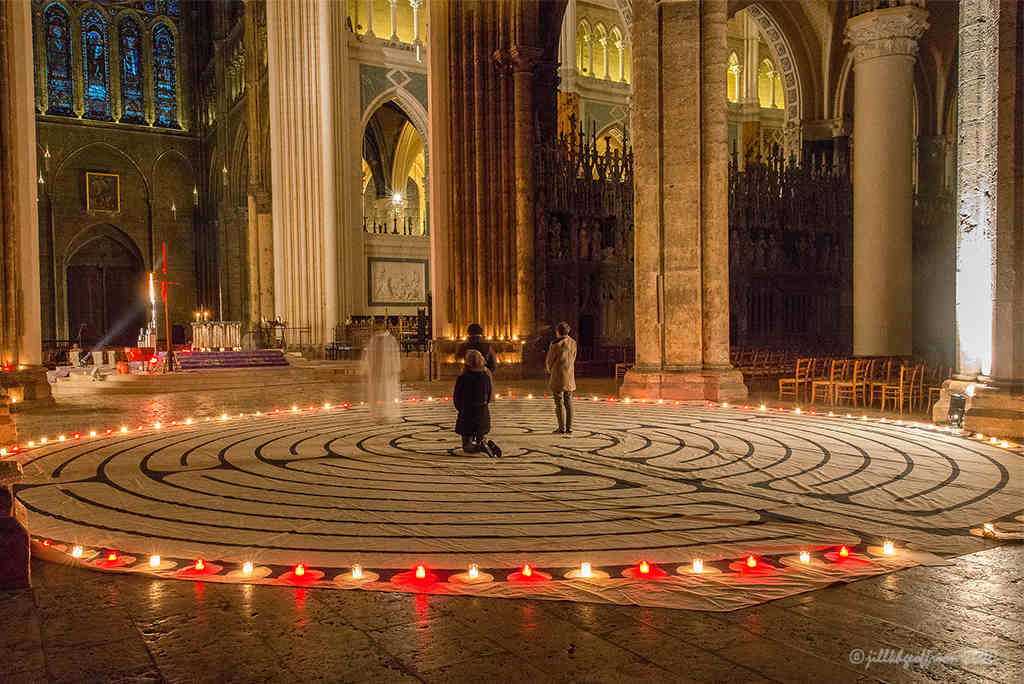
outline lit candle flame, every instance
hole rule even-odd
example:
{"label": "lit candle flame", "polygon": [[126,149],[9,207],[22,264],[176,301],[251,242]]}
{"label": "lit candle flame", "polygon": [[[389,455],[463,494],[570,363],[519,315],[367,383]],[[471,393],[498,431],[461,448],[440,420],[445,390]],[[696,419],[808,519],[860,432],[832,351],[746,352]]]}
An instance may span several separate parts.
{"label": "lit candle flame", "polygon": [[253,563],[248,561],[244,563],[242,569],[242,573],[244,576],[248,576],[252,574],[253,570]]}
{"label": "lit candle flame", "polygon": [[890,540],[886,540],[883,544],[883,554],[888,555],[895,555],[895,549],[894,542]]}
{"label": "lit candle flame", "polygon": [[640,574],[648,574],[650,571],[650,566],[646,560],[640,562],[639,569]]}
{"label": "lit candle flame", "polygon": [[692,571],[696,573],[702,573],[704,568],[702,559],[695,559],[692,564]]}
{"label": "lit candle flame", "polygon": [[523,566],[521,574],[525,577],[531,577],[533,572],[532,570],[531,565],[527,564]]}
{"label": "lit candle flame", "polygon": [[810,562],[810,553],[807,551],[801,551],[799,555],[800,562],[805,563],[805,564]]}
{"label": "lit candle flame", "polygon": [[475,579],[479,577],[479,567],[475,564],[470,564],[468,571],[468,578]]}
{"label": "lit candle flame", "polygon": [[422,564],[417,566],[415,573],[415,577],[418,579],[424,579],[426,576],[426,572],[425,568]]}
{"label": "lit candle flame", "polygon": [[849,552],[848,548],[844,545],[840,547],[839,552],[839,556],[844,557],[844,558],[849,556]]}
{"label": "lit candle flame", "polygon": [[150,567],[155,568],[159,567],[161,564],[161,557],[158,555],[152,555],[149,560]]}
{"label": "lit candle flame", "polygon": [[304,576],[306,571],[303,565],[300,563],[295,567],[294,572],[295,576],[299,577]]}
{"label": "lit candle flame", "polygon": [[592,577],[592,570],[590,562],[582,562],[580,566],[579,577],[584,578],[588,578]]}
{"label": "lit candle flame", "polygon": [[194,569],[198,571],[201,571],[205,569],[205,562],[201,559],[197,559],[194,564]]}
{"label": "lit candle flame", "polygon": [[363,571],[360,565],[353,565],[351,571],[351,575],[353,579],[361,579],[363,576]]}
{"label": "lit candle flame", "polygon": [[757,566],[757,562],[756,558],[752,555],[748,555],[746,562],[746,566],[752,568]]}

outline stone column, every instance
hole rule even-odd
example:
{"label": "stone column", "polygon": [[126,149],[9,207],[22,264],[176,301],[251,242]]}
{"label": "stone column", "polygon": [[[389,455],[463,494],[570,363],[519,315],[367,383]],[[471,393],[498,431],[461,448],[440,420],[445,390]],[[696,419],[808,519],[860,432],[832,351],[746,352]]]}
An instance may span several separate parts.
{"label": "stone column", "polygon": [[374,0],[367,0],[367,6],[368,10],[367,15],[367,30],[366,35],[371,37],[375,37],[373,26],[374,12]]}
{"label": "stone column", "polygon": [[1024,344],[1017,329],[1024,318],[1024,298],[1020,296],[1021,231],[1024,227],[1024,169],[1019,161],[1024,155],[1024,21],[1019,3],[1005,0],[963,0],[959,11],[957,209],[956,319],[958,352],[956,377],[947,382],[933,413],[936,420],[944,420],[950,392],[968,394],[964,426],[970,431],[1019,440],[1024,437]]}
{"label": "stone column", "polygon": [[634,94],[632,106],[632,128],[634,137],[635,227],[634,241],[636,365],[626,376],[621,392],[626,396],[677,399],[741,400],[748,395],[739,372],[729,367],[727,211],[725,185],[727,175],[725,70],[727,65],[725,0],[668,2],[633,0],[634,34],[646,38],[634,42]]}
{"label": "stone column", "polygon": [[9,393],[18,399],[50,400],[51,395],[42,364],[40,259],[39,255],[37,159],[34,110],[35,106],[32,55],[32,29],[31,6],[26,2],[0,2],[0,363],[13,366],[16,370],[3,373],[0,379],[0,394]]}
{"label": "stone column", "polygon": [[848,19],[845,40],[852,48],[855,75],[853,188],[854,194],[854,354],[864,356],[911,355],[913,338],[912,227],[913,71],[920,37],[928,27],[926,9],[909,5],[871,11]]}
{"label": "stone column", "polygon": [[514,47],[511,51],[513,69],[515,149],[514,153],[515,175],[516,249],[516,329],[513,333],[526,339],[533,331],[535,298],[534,239],[535,208],[534,199],[534,123],[533,70],[541,55],[539,48]]}
{"label": "stone column", "polygon": [[397,30],[397,10],[398,0],[389,0],[390,8],[390,40],[394,41],[398,41]]}
{"label": "stone column", "polygon": [[420,9],[424,0],[409,0],[409,4],[413,12],[413,26],[414,30],[413,43],[418,45],[421,41],[420,34]]}
{"label": "stone column", "polygon": [[272,185],[275,196],[273,224],[275,312],[292,328],[310,328],[309,338],[291,333],[289,344],[309,343],[316,347],[331,339],[334,325],[338,324],[338,277],[336,169],[341,168],[337,161],[335,109],[344,110],[344,93],[333,90],[337,62],[331,52],[336,22],[331,18],[343,5],[322,0],[294,0],[267,3]]}
{"label": "stone column", "polygon": [[726,80],[723,76],[728,69],[727,19],[725,2],[702,2],[701,23],[701,96],[700,101],[701,183],[702,333],[703,366],[707,369],[731,369],[729,357],[729,323],[728,142]]}

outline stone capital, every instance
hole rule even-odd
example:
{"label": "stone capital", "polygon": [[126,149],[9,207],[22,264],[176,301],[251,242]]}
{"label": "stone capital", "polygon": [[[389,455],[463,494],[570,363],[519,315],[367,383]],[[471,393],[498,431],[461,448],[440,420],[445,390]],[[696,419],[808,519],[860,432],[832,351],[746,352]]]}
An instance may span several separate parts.
{"label": "stone capital", "polygon": [[845,32],[844,42],[851,47],[855,64],[875,58],[889,56],[904,56],[911,59],[916,59],[920,39],[929,26],[927,10],[920,7],[908,5],[881,9],[855,16],[848,19]]}
{"label": "stone capital", "polygon": [[532,71],[541,59],[543,52],[540,48],[525,46],[514,46],[508,51],[508,56],[511,62],[513,72],[518,73]]}

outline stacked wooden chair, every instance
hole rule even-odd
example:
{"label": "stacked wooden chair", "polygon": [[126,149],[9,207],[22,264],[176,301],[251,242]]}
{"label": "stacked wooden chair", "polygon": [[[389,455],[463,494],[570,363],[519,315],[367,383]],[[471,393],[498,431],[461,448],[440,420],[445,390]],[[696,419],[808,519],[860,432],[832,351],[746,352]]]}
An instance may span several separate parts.
{"label": "stacked wooden chair", "polygon": [[834,397],[834,388],[837,382],[843,379],[848,363],[846,359],[833,359],[830,364],[830,371],[827,379],[822,379],[812,380],[811,385],[811,403],[817,402],[819,396],[825,404],[829,404],[833,403]]}
{"label": "stacked wooden chair", "polygon": [[844,401],[852,402],[852,406],[858,406],[858,398],[861,406],[867,404],[867,380],[869,367],[874,363],[867,359],[858,359],[852,362],[847,361],[847,369],[853,369],[848,372],[848,377],[832,382],[833,403],[838,404]]}
{"label": "stacked wooden chair", "polygon": [[898,383],[885,384],[882,389],[882,395],[881,410],[885,410],[887,402],[903,416],[905,405],[909,411],[913,409],[914,387],[918,380],[918,375],[921,371],[921,367],[902,365],[900,369]]}
{"label": "stacked wooden chair", "polygon": [[801,397],[805,395],[810,387],[813,359],[809,358],[801,358],[797,359],[794,376],[789,378],[782,378],[778,379],[779,397],[780,401],[790,397],[795,401],[800,401]]}

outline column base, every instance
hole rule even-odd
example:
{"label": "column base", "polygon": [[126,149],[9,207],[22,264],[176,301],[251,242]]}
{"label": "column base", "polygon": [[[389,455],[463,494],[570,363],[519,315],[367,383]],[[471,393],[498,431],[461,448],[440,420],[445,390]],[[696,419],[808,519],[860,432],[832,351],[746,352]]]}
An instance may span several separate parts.
{"label": "column base", "polygon": [[0,393],[10,397],[10,404],[15,411],[22,405],[34,406],[53,402],[52,390],[46,374],[48,370],[42,366],[27,366],[19,369],[0,373]]}
{"label": "column base", "polygon": [[693,400],[741,402],[748,398],[748,390],[743,381],[742,373],[734,368],[708,368],[679,371],[646,370],[642,368],[633,368],[627,372],[619,391],[620,396],[636,398],[678,400]]}
{"label": "column base", "polygon": [[1011,439],[1017,441],[1024,439],[1024,396],[1018,391],[1000,387],[978,386],[973,397],[968,398],[964,422],[964,429],[1003,439]]}

